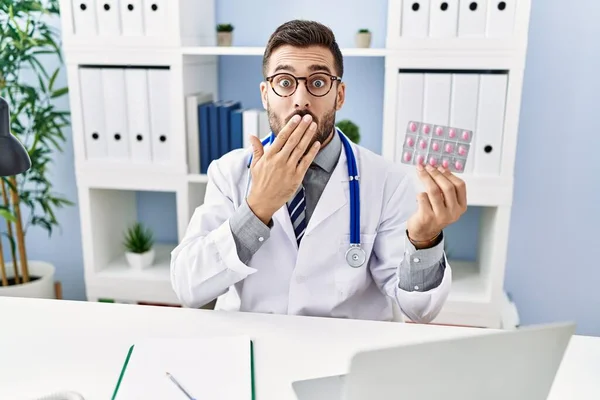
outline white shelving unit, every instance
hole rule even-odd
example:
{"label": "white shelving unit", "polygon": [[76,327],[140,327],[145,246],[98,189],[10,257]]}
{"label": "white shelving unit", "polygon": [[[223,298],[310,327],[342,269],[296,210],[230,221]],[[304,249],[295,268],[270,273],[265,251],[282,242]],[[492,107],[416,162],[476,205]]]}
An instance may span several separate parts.
{"label": "white shelving unit", "polygon": [[[76,174],[81,221],[86,290],[89,299],[109,298],[118,300],[178,304],[169,280],[169,253],[176,243],[163,243],[158,246],[155,265],[142,273],[128,268],[120,246],[123,229],[136,219],[136,191],[156,191],[174,193],[176,198],[178,240],[182,239],[194,209],[202,203],[207,180],[205,175],[188,173],[185,122],[185,96],[200,91],[210,91],[218,101],[217,60],[220,55],[261,56],[265,47],[216,47],[214,0],[61,0],[63,44],[69,83]],[[447,125],[452,122],[435,113],[415,115],[405,112],[402,94],[415,89],[405,85],[403,72],[441,77],[459,74],[482,76],[496,70],[506,77],[507,86],[502,101],[503,111],[493,154],[500,154],[497,167],[479,171],[477,161],[463,177],[467,183],[469,206],[483,207],[478,257],[475,262],[451,260],[455,279],[450,297],[436,323],[500,327],[507,302],[503,287],[512,199],[514,165],[523,74],[527,41],[530,0],[495,1],[433,0],[389,0],[386,48],[342,48],[345,57],[383,57],[385,61],[382,156],[397,161],[407,117]],[[107,128],[85,112],[91,109],[99,115],[120,109],[118,105],[103,101],[102,91],[110,82],[99,72],[100,83],[85,77],[86,72],[113,69],[111,76],[142,72],[144,83],[156,71],[164,72],[157,81],[166,99],[160,108],[146,98],[155,98],[142,90],[140,97],[125,100],[138,111],[121,122],[132,148],[140,144],[132,138],[140,127],[139,114],[158,119],[168,140],[151,143],[168,153],[161,163],[152,159],[139,160],[93,157],[96,144],[91,138],[95,131],[109,132],[116,122]],[[487,143],[474,142],[471,157],[477,160],[477,149]],[[104,147],[109,152],[117,147],[114,141]],[[417,99],[427,97],[422,93],[414,92]],[[97,99],[90,107],[85,98]],[[423,85],[423,92],[436,85]],[[156,132],[146,132],[155,140]],[[479,133],[473,125],[476,140]]]}

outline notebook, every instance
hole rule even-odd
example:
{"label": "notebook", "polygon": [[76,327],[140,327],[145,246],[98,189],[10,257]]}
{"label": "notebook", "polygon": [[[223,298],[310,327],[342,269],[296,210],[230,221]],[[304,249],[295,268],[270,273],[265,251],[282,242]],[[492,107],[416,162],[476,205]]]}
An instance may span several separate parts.
{"label": "notebook", "polygon": [[251,400],[255,399],[253,357],[253,343],[248,336],[220,336],[214,337],[180,338],[149,338],[138,341],[131,346],[126,356],[111,400],[168,399],[188,399],[184,393],[168,376],[168,371],[177,381],[194,399]]}

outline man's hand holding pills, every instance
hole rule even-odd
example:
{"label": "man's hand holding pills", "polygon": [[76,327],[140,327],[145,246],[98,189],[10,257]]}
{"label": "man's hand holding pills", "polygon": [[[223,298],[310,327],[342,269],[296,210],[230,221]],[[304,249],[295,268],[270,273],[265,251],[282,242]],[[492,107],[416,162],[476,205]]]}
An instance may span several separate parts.
{"label": "man's hand holding pills", "polygon": [[466,186],[464,181],[443,167],[435,168],[429,165],[417,165],[416,168],[418,176],[425,188],[425,192],[418,193],[417,198],[418,206],[417,210],[409,219],[407,223],[407,230],[409,239],[418,249],[431,247],[443,229],[456,221],[465,213],[467,206]]}

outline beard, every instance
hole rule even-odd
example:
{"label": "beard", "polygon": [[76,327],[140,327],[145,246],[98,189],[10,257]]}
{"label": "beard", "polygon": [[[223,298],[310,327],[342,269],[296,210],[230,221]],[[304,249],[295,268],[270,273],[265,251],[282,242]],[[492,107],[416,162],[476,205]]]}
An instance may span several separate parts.
{"label": "beard", "polygon": [[307,152],[314,142],[318,141],[322,144],[328,139],[334,129],[337,103],[337,97],[333,108],[326,113],[321,118],[317,118],[313,113],[308,110],[299,110],[292,113],[284,119],[281,118],[274,113],[270,107],[270,105],[267,101],[267,112],[270,128],[276,137],[283,128],[284,128],[294,115],[298,115],[302,117],[307,114],[311,114],[313,122],[317,123],[317,132],[307,148]]}

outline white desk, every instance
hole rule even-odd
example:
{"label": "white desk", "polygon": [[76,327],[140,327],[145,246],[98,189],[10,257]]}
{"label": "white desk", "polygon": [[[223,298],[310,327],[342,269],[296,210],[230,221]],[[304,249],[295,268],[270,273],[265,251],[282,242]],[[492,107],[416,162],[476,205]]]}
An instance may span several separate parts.
{"label": "white desk", "polygon": [[[221,334],[249,334],[255,341],[256,394],[258,400],[295,400],[290,384],[293,380],[331,374],[346,373],[350,358],[356,350],[392,344],[398,344],[482,333],[481,329],[406,324],[390,322],[376,322],[224,312],[158,307],[48,300],[5,298],[0,297],[0,399],[9,400],[31,399],[57,390],[75,390],[83,394],[87,400],[106,400],[110,398],[128,348],[133,341],[143,336],[191,336]],[[575,336],[572,340],[548,400],[585,399],[600,399],[600,338]]]}

